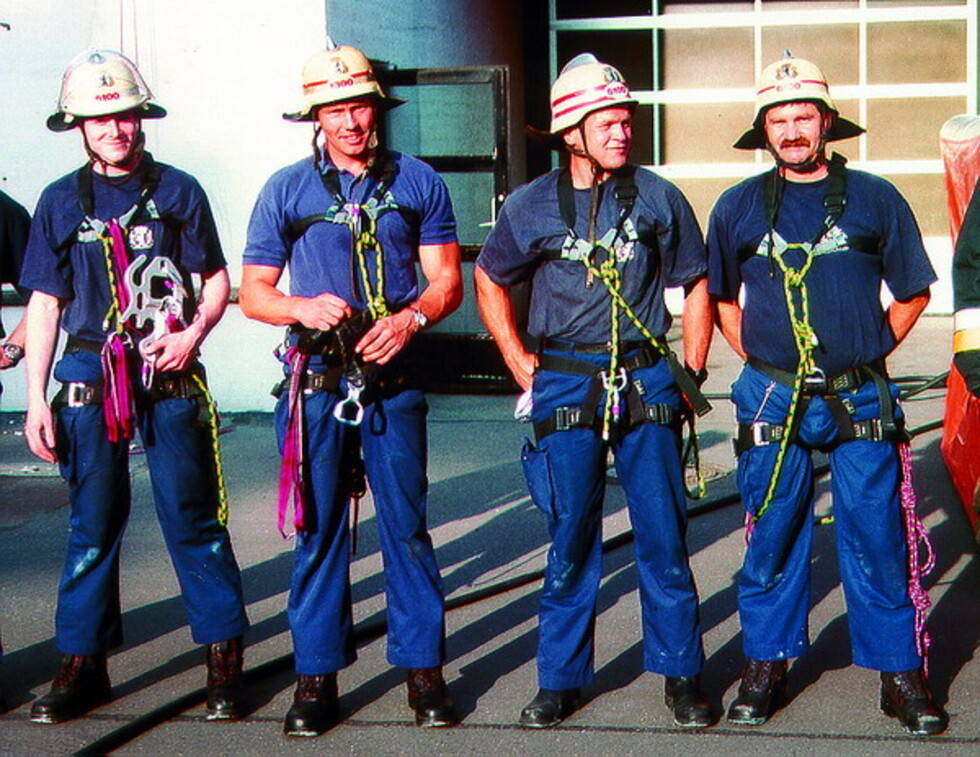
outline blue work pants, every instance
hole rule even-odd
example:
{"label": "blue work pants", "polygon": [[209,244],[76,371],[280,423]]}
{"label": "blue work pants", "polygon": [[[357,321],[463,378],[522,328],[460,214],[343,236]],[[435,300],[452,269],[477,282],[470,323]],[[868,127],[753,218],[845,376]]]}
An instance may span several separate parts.
{"label": "blue work pants", "polygon": [[[218,501],[211,433],[195,399],[174,398],[141,405],[137,425],[145,449],[158,520],[178,579],[194,642],[207,645],[240,636],[248,629],[240,576],[227,529],[217,522]],[[57,414],[57,441],[61,474],[69,485],[70,525],[66,559],[59,586],[55,642],[62,653],[80,655],[105,653],[123,642],[119,595],[120,550],[131,507],[128,441],[109,443],[101,404],[64,407]],[[77,352],[66,354],[56,366],[55,377],[62,381],[97,383],[102,379],[99,355]]]}
{"label": "blue work pants", "polygon": [[[601,569],[601,527],[608,447],[592,429],[575,428],[550,434],[535,445],[528,440],[521,455],[528,487],[535,504],[545,515],[551,540],[544,583],[539,605],[538,677],[541,688],[564,690],[590,685],[594,678],[594,634]],[[679,435],[673,427],[648,422],[637,426],[613,447],[617,474],[625,493],[634,536],[642,616],[645,669],[669,676],[695,675],[704,661],[698,613],[698,599],[685,542],[687,515]],[[592,378],[541,369],[535,376],[533,390],[533,421],[540,422],[552,416],[556,407],[581,407]],[[641,388],[643,403],[680,406],[680,396],[663,360],[653,366],[634,370],[628,378]],[[576,354],[574,358],[608,365],[609,356]]]}
{"label": "blue work pants", "polygon": [[[808,616],[810,601],[810,562],[813,533],[813,478],[811,449],[830,447],[831,487],[839,566],[846,601],[854,664],[881,671],[903,671],[919,667],[921,660],[916,650],[913,607],[908,592],[907,549],[900,502],[901,467],[894,441],[849,440],[835,445],[840,435],[826,401],[817,395],[811,398],[800,420],[798,436],[787,449],[773,501],[754,526],[738,581],[738,597],[745,655],[766,661],[800,656],[808,649]],[[739,423],[785,423],[792,390],[747,365],[731,389]],[[762,505],[777,456],[778,442],[746,449],[738,458],[738,484],[746,509],[755,515]],[[869,381],[856,390],[839,395],[854,407],[853,421],[881,418],[880,402],[875,384]],[[889,385],[893,402],[897,396],[897,387]],[[896,417],[901,418],[901,410],[895,402]]]}
{"label": "blue work pants", "polygon": [[[446,653],[442,583],[427,525],[427,404],[420,390],[405,389],[369,402],[358,430],[367,478],[373,494],[383,561],[388,624],[387,659],[393,665],[408,668],[441,666]],[[307,486],[306,531],[296,534],[292,582],[288,606],[297,673],[311,675],[329,674],[347,666],[356,658],[352,633],[350,567],[349,501],[341,465],[345,439],[355,429],[334,419],[333,410],[340,397],[335,392],[318,391],[304,397],[304,425]],[[288,395],[284,393],[276,408],[277,433],[281,450],[286,428]]]}

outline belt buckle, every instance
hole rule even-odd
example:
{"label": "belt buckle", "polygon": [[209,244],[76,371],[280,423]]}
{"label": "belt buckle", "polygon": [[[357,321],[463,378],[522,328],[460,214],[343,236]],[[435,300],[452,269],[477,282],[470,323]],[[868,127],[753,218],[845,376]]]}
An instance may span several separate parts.
{"label": "belt buckle", "polygon": [[755,422],[750,425],[753,446],[765,446],[772,443],[771,439],[765,439],[765,429],[772,425],[764,422]]}
{"label": "belt buckle", "polygon": [[67,406],[75,408],[84,406],[91,395],[91,388],[87,385],[81,382],[70,382],[67,386]]}
{"label": "belt buckle", "polygon": [[815,367],[811,373],[804,377],[803,382],[803,387],[806,392],[810,394],[825,394],[828,389],[828,382],[826,374],[821,368]]}

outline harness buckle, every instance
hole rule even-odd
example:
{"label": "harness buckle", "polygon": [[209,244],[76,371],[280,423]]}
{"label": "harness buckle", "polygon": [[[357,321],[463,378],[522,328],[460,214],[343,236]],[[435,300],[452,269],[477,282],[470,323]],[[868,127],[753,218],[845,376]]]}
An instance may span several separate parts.
{"label": "harness buckle", "polygon": [[70,382],[65,385],[66,395],[65,394],[67,407],[81,407],[91,404],[96,392],[95,387],[86,384],[81,382]]}
{"label": "harness buckle", "polygon": [[828,393],[828,380],[825,372],[820,367],[815,367],[811,373],[804,377],[803,382],[803,388],[806,393],[815,395],[822,394]]}
{"label": "harness buckle", "polygon": [[750,425],[753,446],[764,446],[781,441],[784,430],[784,426],[770,424],[765,422],[755,422]]}
{"label": "harness buckle", "polygon": [[580,409],[567,406],[560,406],[554,410],[555,431],[566,431],[578,425],[580,418]]}
{"label": "harness buckle", "polygon": [[884,430],[881,418],[873,418],[862,422],[857,422],[853,424],[854,434],[854,439],[873,441],[880,441],[884,439]]}

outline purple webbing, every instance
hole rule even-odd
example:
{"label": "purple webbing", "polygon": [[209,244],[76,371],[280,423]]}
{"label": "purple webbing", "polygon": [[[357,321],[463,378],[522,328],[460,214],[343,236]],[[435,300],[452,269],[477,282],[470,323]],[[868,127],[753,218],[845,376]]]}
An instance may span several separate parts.
{"label": "purple webbing", "polygon": [[110,263],[115,282],[113,293],[118,302],[114,302],[116,323],[109,325],[116,330],[108,336],[101,352],[101,359],[104,384],[103,413],[107,428],[107,438],[112,442],[133,438],[135,410],[125,343],[123,336],[124,324],[118,322],[119,315],[125,311],[130,301],[130,294],[124,282],[124,276],[129,264],[129,258],[121,227],[116,219],[112,219],[107,225],[110,241]]}
{"label": "purple webbing", "polygon": [[[287,422],[279,480],[277,526],[283,537],[287,539],[305,530],[304,515],[304,501],[305,483],[304,479],[303,396],[302,380],[310,357],[299,352],[295,347],[290,347],[286,354],[286,360],[290,367]],[[287,532],[285,524],[290,502],[292,501],[294,513],[293,532]]]}
{"label": "purple webbing", "polygon": [[[912,464],[910,446],[907,442],[898,445],[902,469],[902,476],[900,497],[904,517],[907,545],[907,556],[909,572],[908,587],[910,598],[915,609],[915,629],[917,650],[923,661],[923,670],[928,675],[928,653],[931,640],[926,625],[926,614],[931,605],[931,601],[921,582],[923,576],[927,575],[935,567],[935,555],[926,530],[916,513],[917,501],[912,482]],[[924,564],[920,564],[919,553],[920,542],[926,548],[926,559]]]}

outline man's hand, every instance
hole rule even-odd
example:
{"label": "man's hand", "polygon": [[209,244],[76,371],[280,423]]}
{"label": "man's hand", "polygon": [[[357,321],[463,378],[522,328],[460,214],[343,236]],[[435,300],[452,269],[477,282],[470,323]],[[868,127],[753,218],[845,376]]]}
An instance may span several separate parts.
{"label": "man's hand", "polygon": [[533,378],[538,366],[538,358],[536,354],[521,350],[504,355],[505,361],[515,380],[518,383],[522,390],[526,391],[531,388],[533,382]]}
{"label": "man's hand", "polygon": [[198,329],[192,327],[178,332],[166,334],[151,342],[145,348],[141,346],[141,351],[146,359],[154,363],[154,369],[160,372],[185,371],[196,361],[199,355],[198,348],[203,336]]}
{"label": "man's hand", "polygon": [[326,331],[332,329],[354,313],[345,300],[333,294],[325,293],[315,297],[309,298],[294,297],[292,309],[295,320],[308,328]]}
{"label": "man's hand", "polygon": [[48,463],[54,463],[58,461],[54,450],[55,446],[55,424],[50,408],[46,403],[36,407],[32,406],[28,408],[25,426],[25,434],[28,445],[33,454]]}
{"label": "man's hand", "polygon": [[408,343],[413,335],[418,331],[419,327],[410,308],[405,308],[397,313],[380,319],[376,321],[355,347],[355,351],[360,354],[365,362],[374,362],[380,365],[384,365],[394,358]]}

